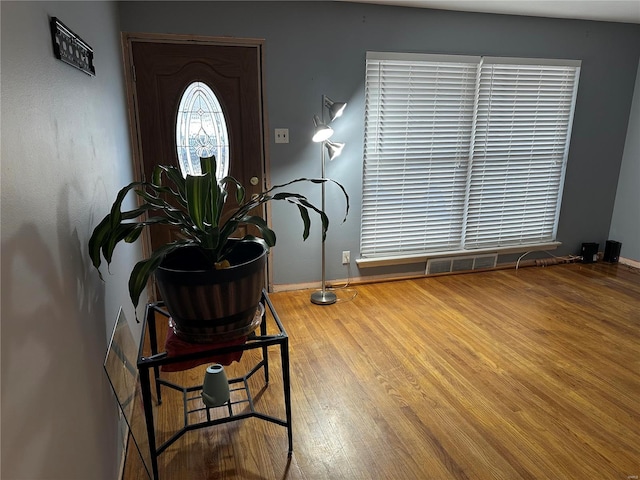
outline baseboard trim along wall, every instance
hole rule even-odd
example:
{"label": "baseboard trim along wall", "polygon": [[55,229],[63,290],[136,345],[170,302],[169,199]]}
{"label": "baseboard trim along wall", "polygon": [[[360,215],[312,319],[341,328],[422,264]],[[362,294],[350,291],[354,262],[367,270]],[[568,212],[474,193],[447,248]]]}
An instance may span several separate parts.
{"label": "baseboard trim along wall", "polygon": [[[405,280],[446,275],[453,275],[467,273],[475,273],[485,271],[509,269],[516,268],[516,262],[507,262],[498,264],[492,268],[477,270],[460,271],[426,275],[424,263],[420,268],[413,271],[406,272],[401,275],[388,274],[364,276],[332,280],[326,282],[327,288],[337,289],[346,285],[355,285],[391,281]],[[291,291],[309,289],[317,289],[321,288],[320,282],[308,282],[308,283],[272,285],[271,292],[275,292]],[[519,262],[518,268],[528,267],[537,265],[535,260],[528,260]]]}
{"label": "baseboard trim along wall", "polygon": [[[327,288],[338,289],[347,285],[359,285],[372,283],[413,279],[446,275],[453,275],[529,267],[544,267],[559,264],[579,261],[579,257],[571,256],[565,257],[553,257],[546,259],[539,259],[525,260],[518,262],[506,262],[497,264],[495,267],[475,270],[457,271],[426,275],[424,267],[417,270],[398,275],[388,274],[338,279],[326,282]],[[270,291],[275,293],[279,292],[321,288],[320,282],[308,282],[308,283],[272,285]],[[635,268],[640,269],[640,262],[635,260],[619,257],[619,263]],[[600,262],[603,254],[599,254],[599,260]]]}
{"label": "baseboard trim along wall", "polygon": [[640,261],[638,261],[622,257],[619,257],[619,263],[627,265],[635,268],[640,269]]}

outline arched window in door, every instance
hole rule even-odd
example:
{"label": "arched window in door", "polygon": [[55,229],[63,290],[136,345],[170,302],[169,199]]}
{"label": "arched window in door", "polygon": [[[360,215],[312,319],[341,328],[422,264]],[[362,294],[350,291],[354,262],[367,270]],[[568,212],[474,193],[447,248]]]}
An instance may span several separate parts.
{"label": "arched window in door", "polygon": [[217,162],[216,177],[220,180],[229,173],[229,137],[225,118],[220,103],[211,88],[203,82],[193,82],[188,86],[183,94],[179,104],[176,125],[176,142],[179,165],[183,175],[201,175],[200,158],[214,155]]}

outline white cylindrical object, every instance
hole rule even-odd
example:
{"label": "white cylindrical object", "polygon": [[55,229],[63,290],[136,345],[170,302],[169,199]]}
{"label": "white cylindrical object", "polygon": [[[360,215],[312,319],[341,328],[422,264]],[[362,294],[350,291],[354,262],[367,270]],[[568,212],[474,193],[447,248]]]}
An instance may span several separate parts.
{"label": "white cylindrical object", "polygon": [[223,405],[229,401],[230,395],[229,386],[225,371],[222,365],[218,364],[211,364],[206,370],[201,394],[203,401],[207,407],[217,407]]}

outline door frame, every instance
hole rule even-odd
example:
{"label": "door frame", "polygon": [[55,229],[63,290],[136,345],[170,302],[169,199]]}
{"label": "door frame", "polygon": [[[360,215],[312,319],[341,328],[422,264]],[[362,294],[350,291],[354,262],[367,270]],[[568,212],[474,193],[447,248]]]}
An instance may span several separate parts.
{"label": "door frame", "polygon": [[[141,139],[139,130],[137,98],[135,92],[135,70],[133,62],[132,42],[185,44],[219,46],[231,46],[252,47],[257,50],[259,63],[258,68],[260,80],[260,101],[259,108],[262,125],[262,131],[258,132],[260,136],[261,152],[261,166],[263,183],[262,190],[270,188],[269,171],[269,131],[266,107],[265,90],[264,39],[251,38],[221,37],[180,34],[168,34],[121,32],[121,45],[122,49],[130,141],[132,152],[132,163],[135,181],[141,181],[144,176],[144,170]],[[267,289],[271,291],[273,277],[271,268],[272,260],[271,251],[267,258],[267,265],[265,271],[265,282]],[[145,257],[152,253],[150,233],[146,229],[142,236],[142,250]],[[265,206],[265,220],[271,228],[271,208],[269,202]],[[155,289],[151,288],[147,290],[149,298],[155,300]]]}

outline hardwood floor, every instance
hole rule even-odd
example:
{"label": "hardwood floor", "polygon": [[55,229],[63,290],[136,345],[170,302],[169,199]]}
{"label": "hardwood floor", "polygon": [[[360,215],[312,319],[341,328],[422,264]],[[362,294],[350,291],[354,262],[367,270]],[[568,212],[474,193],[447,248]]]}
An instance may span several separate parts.
{"label": "hardwood floor", "polygon": [[[159,457],[161,480],[222,479],[403,479],[627,479],[640,477],[640,272],[625,266],[598,263],[539,267],[361,285],[339,292],[340,303],[330,306],[311,305],[308,290],[270,295],[290,337],[294,454],[288,460],[286,428],[253,419],[187,433]],[[259,397],[257,406],[282,416],[279,354],[271,353],[273,380]],[[145,478],[136,451],[131,446],[125,468],[125,480]],[[241,363],[228,367],[229,375],[252,358],[246,353]],[[158,429],[171,431],[171,422],[162,417]],[[202,371],[196,369],[193,380],[201,382]]]}

